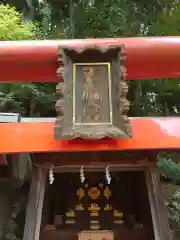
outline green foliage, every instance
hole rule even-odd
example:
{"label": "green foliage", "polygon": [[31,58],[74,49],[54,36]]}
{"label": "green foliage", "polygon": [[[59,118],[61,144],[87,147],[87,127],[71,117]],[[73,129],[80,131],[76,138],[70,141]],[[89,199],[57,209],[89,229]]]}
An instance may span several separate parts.
{"label": "green foliage", "polygon": [[[178,159],[179,161],[179,153],[170,153],[165,152],[161,153],[160,153],[158,157],[158,166],[161,172],[162,176],[170,180],[175,184],[180,183],[180,165]],[[169,222],[172,229],[175,229],[180,228],[180,188],[178,188],[173,194],[169,196],[166,202],[166,206],[168,211],[169,218]]]}
{"label": "green foliage", "polygon": [[59,23],[54,25],[53,26],[51,17],[52,13],[52,7],[48,4],[41,3],[40,7],[39,5],[38,18],[40,19],[38,23],[39,28],[37,32],[36,30],[36,38],[39,39],[62,39],[66,38],[66,33],[63,27],[63,24],[59,24]]}
{"label": "green foliage", "polygon": [[[17,194],[17,197],[15,202],[13,206],[11,222],[10,222],[8,231],[3,235],[5,235],[2,240],[22,240],[23,238],[23,232],[25,224],[25,218],[27,205],[29,192],[29,188],[26,183],[19,191]],[[16,191],[18,191],[17,189]]]}
{"label": "green foliage", "polygon": [[[55,114],[52,106],[54,105],[54,84],[46,84],[40,83],[36,84],[30,83],[32,84],[7,83],[9,84],[0,84],[0,111],[5,112],[16,112],[20,113],[24,116],[46,116]],[[37,25],[31,22],[24,23],[23,16],[12,7],[8,5],[0,4],[0,40],[27,40],[41,38],[45,38],[51,35],[53,31],[46,31],[45,27],[40,29]],[[47,16],[47,13],[44,17],[44,20]]]}
{"label": "green foliage", "polygon": [[30,83],[32,84],[22,84],[18,83],[20,84],[4,84],[1,88],[1,92],[5,93],[1,96],[0,106],[0,110],[3,112],[17,112],[21,114],[23,116],[35,117],[46,116],[50,116],[55,115],[55,111],[53,107],[53,106],[55,102],[55,86],[52,84],[46,84],[40,83],[36,84]]}
{"label": "green foliage", "polygon": [[169,35],[170,31],[172,36],[179,36],[180,32],[179,21],[180,23],[180,2],[178,1],[168,1],[170,2],[170,6],[168,9],[164,9],[164,10],[158,13],[155,19],[154,18],[150,27],[149,25],[149,32],[153,35],[160,35],[165,36]]}
{"label": "green foliage", "polygon": [[175,183],[180,183],[180,165],[178,161],[179,155],[178,153],[160,153],[158,157],[158,162],[157,164],[161,172],[162,176],[171,180]]}
{"label": "green foliage", "polygon": [[172,194],[174,195],[169,196],[169,197],[166,202],[166,206],[168,211],[169,221],[171,229],[179,229],[180,227],[180,189],[179,189],[174,193]]}
{"label": "green foliage", "polygon": [[36,27],[36,25],[32,23],[24,23],[23,20],[22,14],[16,11],[14,7],[9,7],[11,6],[7,5],[0,4],[0,40],[24,40],[35,39]]}

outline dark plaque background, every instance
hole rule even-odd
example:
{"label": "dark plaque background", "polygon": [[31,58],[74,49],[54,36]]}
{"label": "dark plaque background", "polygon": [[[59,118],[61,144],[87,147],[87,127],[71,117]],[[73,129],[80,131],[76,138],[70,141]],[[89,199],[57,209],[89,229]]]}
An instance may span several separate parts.
{"label": "dark plaque background", "polygon": [[73,102],[74,108],[73,118],[74,120],[74,124],[82,125],[101,124],[106,123],[111,123],[111,119],[110,117],[112,109],[109,93],[109,88],[111,92],[111,81],[109,81],[109,77],[108,70],[109,72],[108,63],[104,64],[100,63],[101,64],[94,64],[90,65],[82,64],[74,64],[75,72],[74,80],[73,89],[74,98],[75,102]]}

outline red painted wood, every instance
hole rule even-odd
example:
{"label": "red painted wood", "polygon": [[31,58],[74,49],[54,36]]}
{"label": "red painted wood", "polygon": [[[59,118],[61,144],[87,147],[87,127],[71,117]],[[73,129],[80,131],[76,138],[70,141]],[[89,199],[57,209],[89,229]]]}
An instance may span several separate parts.
{"label": "red painted wood", "polygon": [[152,37],[148,38],[131,38],[97,39],[75,40],[33,41],[24,41],[0,42],[0,82],[55,82],[59,80],[56,75],[57,65],[57,46],[71,45],[75,47],[87,45],[97,45],[102,46],[112,44],[116,45],[121,44],[125,44],[127,57],[126,64],[128,72],[127,80],[138,79],[169,78],[173,78],[180,77],[180,73],[179,69],[180,63],[180,37]]}
{"label": "red painted wood", "polygon": [[82,140],[64,141],[59,140],[59,141],[54,140],[54,129],[55,123],[53,122],[20,123],[0,123],[0,153],[8,153],[31,152],[54,152],[77,151],[89,151],[116,150],[126,150],[167,149],[171,150],[176,149],[176,150],[180,149],[180,118],[132,118],[131,123],[132,125],[133,135],[132,139],[107,140],[89,141]]}

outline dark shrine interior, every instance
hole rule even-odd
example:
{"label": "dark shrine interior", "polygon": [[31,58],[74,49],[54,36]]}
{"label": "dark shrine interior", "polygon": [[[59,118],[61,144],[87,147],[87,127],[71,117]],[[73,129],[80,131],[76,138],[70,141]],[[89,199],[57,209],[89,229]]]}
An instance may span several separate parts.
{"label": "dark shrine interior", "polygon": [[154,239],[152,221],[148,193],[145,180],[145,173],[142,171],[120,171],[120,172],[111,172],[111,182],[108,186],[105,173],[103,172],[85,172],[85,181],[81,184],[80,173],[75,172],[55,174],[55,179],[53,184],[51,186],[47,181],[41,224],[41,235],[40,239],[44,240],[51,239],[64,239],[66,240],[77,239],[77,233],[84,230],[98,231],[101,230],[111,230],[114,234],[114,239],[129,240],[138,240],[145,239],[150,240]]}

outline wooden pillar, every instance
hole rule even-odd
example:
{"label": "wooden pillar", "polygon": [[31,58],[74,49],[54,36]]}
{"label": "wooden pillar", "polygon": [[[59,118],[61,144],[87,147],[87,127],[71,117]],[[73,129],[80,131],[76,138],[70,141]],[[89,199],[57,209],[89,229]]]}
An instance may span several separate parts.
{"label": "wooden pillar", "polygon": [[39,168],[34,167],[32,173],[31,187],[30,190],[28,204],[26,215],[26,220],[24,234],[23,240],[39,240],[39,236],[41,223],[41,219],[44,196],[45,188],[46,177],[46,173],[45,169],[41,168],[37,167]]}
{"label": "wooden pillar", "polygon": [[160,176],[159,172],[157,168],[152,168],[147,170],[146,181],[148,189],[149,201],[150,199],[151,212],[155,236],[155,240],[170,240],[171,238],[170,229],[168,220],[168,216],[165,204],[162,188],[160,182]]}

